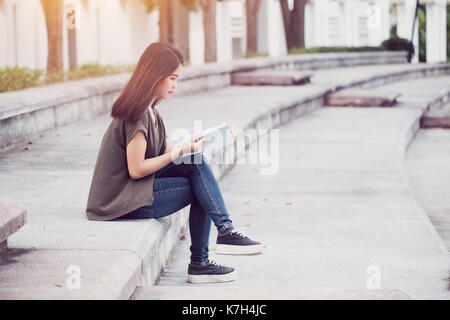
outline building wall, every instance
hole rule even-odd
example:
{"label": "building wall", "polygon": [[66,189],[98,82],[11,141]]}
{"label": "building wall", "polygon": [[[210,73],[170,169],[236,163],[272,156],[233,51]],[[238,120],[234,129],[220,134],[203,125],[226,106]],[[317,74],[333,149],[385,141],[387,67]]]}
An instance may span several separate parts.
{"label": "building wall", "polygon": [[426,52],[427,62],[445,62],[447,58],[447,21],[447,4],[445,0],[436,0],[430,1],[426,4],[426,26],[428,34],[433,34],[433,37],[427,37],[426,46]]}
{"label": "building wall", "polygon": [[226,33],[226,40],[224,48],[225,52],[227,52],[226,60],[240,59],[245,56],[246,52],[246,46],[247,40],[246,33],[247,31],[246,24],[245,1],[239,0],[235,1],[229,1],[224,3],[228,8],[229,13],[225,18],[226,25],[228,26],[228,33]]}
{"label": "building wall", "polygon": [[305,47],[332,46],[378,46],[381,42],[389,37],[390,23],[389,14],[390,0],[374,0],[370,1],[362,0],[310,0],[305,9]]}
{"label": "building wall", "polygon": [[204,41],[203,18],[203,14],[201,10],[197,12],[189,12],[189,29],[190,33],[189,40],[189,58],[190,56],[189,62],[191,66],[200,65],[204,63]]}
{"label": "building wall", "polygon": [[39,0],[30,0],[26,1],[14,0],[4,0],[0,2],[0,31],[0,66],[12,66],[16,65],[23,66],[27,66],[31,68],[45,68],[47,57],[47,39],[44,14]]}
{"label": "building wall", "polygon": [[[65,69],[69,69],[69,54],[68,27],[75,27],[76,37],[76,55],[78,64],[93,62],[98,62],[102,64],[126,64],[135,63],[147,46],[159,38],[158,15],[157,9],[148,15],[144,4],[139,0],[92,0],[88,1],[74,0],[64,0],[65,9],[70,5],[76,9],[75,21],[63,18],[63,60]],[[0,66],[12,66],[17,65],[32,68],[46,69],[47,60],[47,39],[45,17],[40,0],[0,0],[0,43]]]}
{"label": "building wall", "polygon": [[227,3],[221,2],[217,2],[216,17],[217,42],[217,61],[223,61],[230,60],[232,55],[230,43],[225,39],[228,39],[231,31],[231,25],[227,22],[230,21],[230,16],[229,7]]}
{"label": "building wall", "polygon": [[3,7],[0,7],[0,67],[5,64],[6,64],[7,50],[7,45],[6,32],[2,32],[2,30],[6,30],[6,16],[3,10]]}
{"label": "building wall", "polygon": [[287,48],[282,14],[280,5],[278,1],[268,0],[261,0],[260,8],[258,16],[258,52],[262,53],[266,53],[270,56],[279,56],[287,54]]}
{"label": "building wall", "polygon": [[[142,0],[63,0],[66,6],[72,5],[76,8],[75,41],[77,63],[98,62],[102,64],[126,64],[135,63],[149,44],[159,40],[158,9],[148,14]],[[305,9],[305,47],[328,46],[376,46],[389,37],[391,22],[389,11],[391,3],[398,2],[398,36],[409,38],[411,32],[413,11],[415,0],[309,0]],[[17,65],[33,68],[45,69],[47,61],[47,39],[45,19],[40,0],[0,0],[0,67]],[[246,33],[245,0],[229,0],[217,2],[216,17],[217,47],[217,61],[226,61],[242,58],[246,52]],[[200,65],[204,63],[204,32],[202,11],[189,12],[180,3],[176,3],[175,40],[191,65]],[[271,56],[286,55],[286,45],[281,10],[278,0],[260,0],[258,46],[258,51],[267,53]],[[64,18],[63,45],[64,68],[69,69],[69,43],[67,27],[71,27],[71,21]],[[437,58],[433,56],[434,60],[442,60],[441,54]],[[432,45],[441,48],[444,44],[436,44]],[[415,44],[418,39],[416,30]]]}

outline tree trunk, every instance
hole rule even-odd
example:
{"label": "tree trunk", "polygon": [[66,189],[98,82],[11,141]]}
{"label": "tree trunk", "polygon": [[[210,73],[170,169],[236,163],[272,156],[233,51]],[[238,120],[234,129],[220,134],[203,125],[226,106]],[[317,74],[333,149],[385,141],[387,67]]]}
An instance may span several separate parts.
{"label": "tree trunk", "polygon": [[204,38],[205,38],[205,63],[209,62],[213,62],[217,61],[216,24],[216,0],[203,0],[201,1],[203,12]]}
{"label": "tree trunk", "polygon": [[173,34],[172,17],[172,0],[159,0],[159,5],[158,3],[159,9],[159,41],[167,42],[173,44],[174,44]]}
{"label": "tree trunk", "polygon": [[285,33],[286,42],[288,51],[295,47],[304,47],[304,15],[306,0],[294,0],[294,6],[292,11],[290,11],[286,0],[279,0],[281,8]]}
{"label": "tree trunk", "polygon": [[257,40],[258,32],[258,13],[261,1],[262,0],[246,0],[246,13],[247,35],[247,51],[258,52]]}
{"label": "tree trunk", "polygon": [[45,16],[47,30],[48,42],[47,73],[58,71],[63,69],[63,50],[62,46],[63,40],[63,17],[64,13],[63,6],[63,0],[41,0],[41,2]]}
{"label": "tree trunk", "polygon": [[288,5],[287,0],[279,0],[282,13],[284,29],[286,42],[288,52],[292,47],[292,42],[291,31],[290,33],[291,27],[290,29],[291,22],[290,24],[291,17]]}
{"label": "tree trunk", "polygon": [[292,13],[291,12],[292,17],[291,21],[292,43],[293,47],[302,48],[305,46],[304,35],[305,23],[304,19],[305,13],[305,7],[307,0],[294,0],[294,9]]}

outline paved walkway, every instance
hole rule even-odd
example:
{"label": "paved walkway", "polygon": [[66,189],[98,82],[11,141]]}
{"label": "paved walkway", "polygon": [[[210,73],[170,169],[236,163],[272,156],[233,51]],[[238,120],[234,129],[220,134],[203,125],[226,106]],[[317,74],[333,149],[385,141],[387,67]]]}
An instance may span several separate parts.
{"label": "paved walkway", "polygon": [[[280,128],[280,171],[274,176],[265,176],[260,173],[261,166],[238,164],[221,182],[222,192],[235,224],[267,246],[265,253],[257,256],[232,256],[214,255],[214,242],[217,232],[213,229],[210,246],[212,258],[223,264],[237,267],[238,280],[224,284],[204,284],[197,294],[204,298],[210,295],[219,298],[233,297],[231,288],[235,288],[249,299],[256,297],[274,298],[279,294],[283,297],[295,299],[310,295],[326,298],[349,297],[345,290],[366,290],[375,272],[380,272],[380,289],[400,289],[414,299],[449,299],[448,283],[449,269],[447,251],[427,219],[418,208],[400,172],[399,145],[406,122],[417,114],[420,102],[449,87],[450,77],[442,77],[396,83],[382,88],[402,91],[401,108],[344,108],[326,107],[308,114],[289,125]],[[134,296],[137,300],[155,297],[187,299],[195,292],[186,281],[187,263],[189,259],[189,234],[187,240],[181,241],[157,288],[138,288]],[[397,293],[389,290],[386,296],[394,298]],[[354,296],[364,297],[364,292],[354,293]],[[412,92],[420,93],[412,99]]]}
{"label": "paved walkway", "polygon": [[[280,170],[278,175],[261,176],[257,165],[240,165],[220,182],[227,203],[236,225],[247,226],[248,233],[267,244],[266,254],[250,257],[221,257],[220,262],[234,264],[239,270],[239,280],[231,285],[254,287],[259,286],[288,288],[366,288],[367,268],[372,265],[380,267],[382,288],[402,289],[412,297],[448,298],[442,278],[448,271],[448,257],[444,255],[430,228],[416,211],[413,200],[398,175],[398,161],[394,142],[398,140],[401,126],[419,113],[413,109],[367,109],[323,108],[304,117],[280,130]],[[87,292],[94,296],[108,284],[112,287],[127,282],[116,269],[132,272],[140,263],[136,256],[146,250],[147,239],[142,238],[145,230],[154,226],[154,221],[129,221],[124,229],[121,224],[87,221],[84,211],[91,177],[101,139],[110,120],[107,114],[91,121],[77,123],[43,134],[40,138],[0,156],[0,187],[3,199],[15,199],[28,209],[28,223],[8,240],[10,248],[28,248],[13,250],[2,263],[0,274],[0,298],[38,298],[61,296],[75,298],[87,298]],[[239,125],[276,105],[319,92],[334,79],[336,83],[406,66],[391,66],[358,67],[316,71],[313,83],[300,87],[231,87],[185,96],[175,96],[161,103],[158,109],[164,118],[169,133],[176,128],[192,129],[194,120],[203,120],[204,127],[228,120]],[[171,265],[161,283],[185,286],[186,240],[180,246]],[[68,268],[73,265],[80,266],[84,278],[82,289],[67,293]],[[278,279],[267,275],[279,274]]]}
{"label": "paved walkway", "polygon": [[[250,288],[257,293],[256,288],[295,289],[333,288],[338,289],[366,289],[369,278],[375,270],[379,270],[381,289],[400,289],[414,299],[450,299],[450,293],[447,289],[448,259],[436,241],[435,235],[417,208],[398,171],[397,144],[402,126],[413,110],[378,108],[323,108],[301,118],[280,130],[280,172],[275,176],[262,176],[257,166],[239,165],[222,180],[221,186],[226,203],[236,225],[244,228],[248,234],[264,243],[267,247],[263,255],[241,257],[214,255],[217,261],[237,268],[239,279],[223,286]],[[186,269],[189,256],[189,239],[179,247],[159,286],[190,286],[186,281]],[[146,298],[138,289],[138,297]],[[214,284],[214,291],[220,289]]]}
{"label": "paved walkway", "polygon": [[450,130],[446,129],[435,128],[431,129],[420,130],[415,139],[408,150],[405,164],[412,189],[418,201],[425,209],[430,219],[450,251],[450,199],[449,195],[450,185]]}

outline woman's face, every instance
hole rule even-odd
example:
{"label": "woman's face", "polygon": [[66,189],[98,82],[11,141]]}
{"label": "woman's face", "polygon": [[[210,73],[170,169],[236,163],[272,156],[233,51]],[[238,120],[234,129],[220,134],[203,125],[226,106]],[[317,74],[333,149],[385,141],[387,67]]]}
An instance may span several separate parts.
{"label": "woman's face", "polygon": [[177,83],[178,79],[181,75],[181,74],[183,67],[180,63],[178,68],[170,75],[164,79],[162,80],[157,89],[157,96],[162,99],[166,99],[175,92],[175,90],[177,87]]}

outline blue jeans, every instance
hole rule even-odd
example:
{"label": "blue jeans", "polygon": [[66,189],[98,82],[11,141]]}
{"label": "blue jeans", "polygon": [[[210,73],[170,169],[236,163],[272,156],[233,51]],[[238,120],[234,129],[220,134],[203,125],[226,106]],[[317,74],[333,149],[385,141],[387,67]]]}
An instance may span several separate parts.
{"label": "blue jeans", "polygon": [[[191,155],[190,163],[175,164],[173,161],[155,173],[154,188],[154,200],[152,205],[142,207],[119,218],[130,219],[161,218],[174,213],[190,204],[189,221],[189,227],[191,239],[191,264],[200,264],[208,261],[208,248],[211,225],[212,220],[220,234],[233,227],[217,182],[209,165],[206,161],[206,158],[201,154],[201,164],[194,164],[194,155]],[[196,163],[200,162],[197,154]]]}

